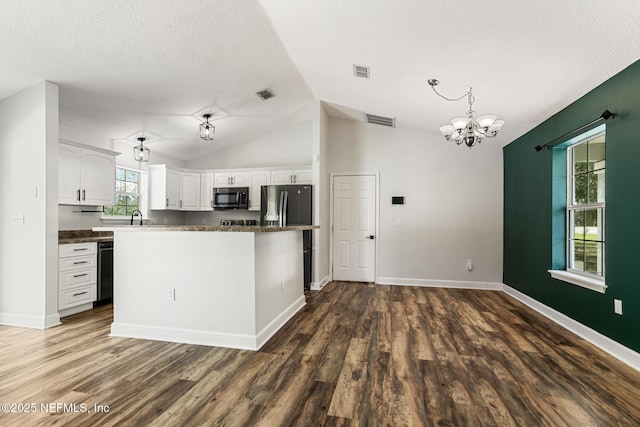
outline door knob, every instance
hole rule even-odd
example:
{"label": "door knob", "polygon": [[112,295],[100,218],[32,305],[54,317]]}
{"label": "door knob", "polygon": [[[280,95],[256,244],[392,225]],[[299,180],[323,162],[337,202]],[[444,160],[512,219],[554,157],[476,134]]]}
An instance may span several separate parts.
{"label": "door knob", "polygon": [[371,235],[366,238],[373,240],[375,237],[374,235]]}

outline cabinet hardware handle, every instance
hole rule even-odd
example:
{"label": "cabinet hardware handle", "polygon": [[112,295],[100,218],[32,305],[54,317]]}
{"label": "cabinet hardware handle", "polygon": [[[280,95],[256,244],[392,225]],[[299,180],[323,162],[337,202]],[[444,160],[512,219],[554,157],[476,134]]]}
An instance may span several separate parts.
{"label": "cabinet hardware handle", "polygon": [[72,277],[76,278],[86,276],[88,276],[88,273],[84,273],[82,274],[75,275]]}
{"label": "cabinet hardware handle", "polygon": [[182,200],[180,200],[179,203],[179,207],[182,208]]}
{"label": "cabinet hardware handle", "polygon": [[85,251],[89,249],[85,247],[86,248],[78,248],[74,249],[74,252],[79,251]]}
{"label": "cabinet hardware handle", "polygon": [[83,189],[82,192],[82,200],[85,201],[86,199],[86,190]]}
{"label": "cabinet hardware handle", "polygon": [[75,293],[73,294],[74,298],[76,296],[84,295],[82,294],[87,294],[87,291],[83,291],[85,292]]}
{"label": "cabinet hardware handle", "polygon": [[77,201],[80,201],[81,199],[80,197],[81,191],[79,188],[77,191]]}
{"label": "cabinet hardware handle", "polygon": [[169,205],[169,198],[166,198],[166,207],[170,206]]}
{"label": "cabinet hardware handle", "polygon": [[75,265],[83,264],[87,264],[89,262],[87,261],[79,261],[72,263]]}

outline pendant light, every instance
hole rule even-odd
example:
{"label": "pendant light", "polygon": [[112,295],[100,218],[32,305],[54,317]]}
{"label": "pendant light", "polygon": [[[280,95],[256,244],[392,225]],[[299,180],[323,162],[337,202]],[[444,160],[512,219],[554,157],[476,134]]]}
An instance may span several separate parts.
{"label": "pendant light", "polygon": [[205,120],[205,122],[201,124],[200,125],[200,135],[201,139],[206,140],[214,140],[215,128],[209,121],[210,116],[211,118],[211,114],[206,114],[202,116]]}
{"label": "pendant light", "polygon": [[440,82],[435,79],[429,79],[428,83],[436,94],[447,101],[454,102],[467,97],[468,106],[469,108],[465,117],[452,119],[450,124],[440,127],[439,130],[447,141],[453,141],[459,145],[463,143],[470,148],[479,143],[486,137],[492,138],[496,136],[501,129],[505,122],[502,120],[497,120],[497,116],[493,115],[486,115],[475,118],[476,113],[472,107],[475,97],[471,88],[462,96],[454,99],[446,97],[439,93],[435,88]]}
{"label": "pendant light", "polygon": [[140,143],[141,144],[133,148],[134,158],[136,161],[141,162],[148,162],[149,160],[150,150],[142,144],[147,139],[143,137],[136,138]]}

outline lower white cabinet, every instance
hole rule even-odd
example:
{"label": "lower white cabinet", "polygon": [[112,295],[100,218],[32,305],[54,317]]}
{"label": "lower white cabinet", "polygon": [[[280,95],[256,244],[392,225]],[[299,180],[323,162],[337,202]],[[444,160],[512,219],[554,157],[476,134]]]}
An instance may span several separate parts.
{"label": "lower white cabinet", "polygon": [[97,298],[97,242],[83,243],[63,244],[59,245],[58,310],[62,311],[86,304],[88,310]]}

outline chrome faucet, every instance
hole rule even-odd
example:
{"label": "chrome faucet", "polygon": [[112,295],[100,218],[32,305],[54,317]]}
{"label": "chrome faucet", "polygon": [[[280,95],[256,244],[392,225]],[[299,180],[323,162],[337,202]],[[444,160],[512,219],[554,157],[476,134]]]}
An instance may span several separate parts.
{"label": "chrome faucet", "polygon": [[140,215],[140,226],[144,225],[143,224],[143,218],[142,213],[140,210],[136,210],[132,212],[131,218],[130,225],[133,225],[134,216]]}

